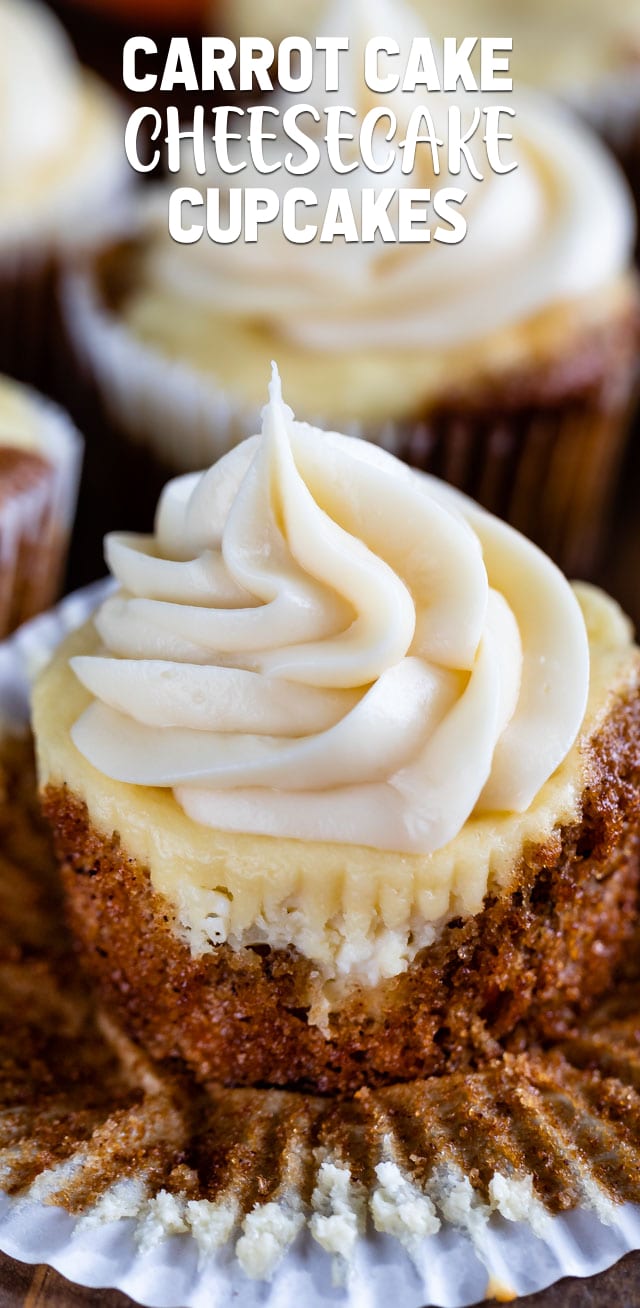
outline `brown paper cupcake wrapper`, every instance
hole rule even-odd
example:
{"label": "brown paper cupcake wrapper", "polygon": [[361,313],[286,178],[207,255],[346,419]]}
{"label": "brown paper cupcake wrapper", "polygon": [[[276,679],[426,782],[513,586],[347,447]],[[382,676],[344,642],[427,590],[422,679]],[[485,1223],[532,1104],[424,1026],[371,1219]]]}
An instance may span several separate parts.
{"label": "brown paper cupcake wrapper", "polygon": [[[154,1066],[97,1012],[77,968],[61,917],[60,895],[48,841],[37,814],[29,739],[3,737],[0,757],[0,1248],[16,1257],[49,1262],[83,1284],[117,1286],[146,1304],[200,1308],[240,1296],[243,1307],[318,1308],[335,1301],[352,1308],[381,1308],[394,1299],[405,1307],[472,1304],[488,1293],[531,1292],[564,1275],[590,1275],[640,1243],[640,982],[631,974],[574,1038],[551,1048],[506,1053],[478,1071],[360,1092],[352,1099],[320,1098],[278,1091],[194,1087],[176,1065]],[[99,598],[95,590],[67,601],[0,648],[0,704],[25,694],[23,665],[47,654],[71,623],[85,619]]]}
{"label": "brown paper cupcake wrapper", "polygon": [[[489,395],[442,404],[422,420],[383,423],[377,430],[350,425],[348,433],[368,438],[418,468],[444,478],[533,538],[570,574],[590,575],[596,562],[632,414],[637,365],[635,357],[636,325],[626,322],[619,348],[608,347],[606,367],[593,358],[594,373],[577,382],[573,374],[564,393],[560,385],[536,387],[536,376],[511,379],[502,396],[497,382]],[[103,430],[103,446],[113,439],[126,462],[128,451],[136,450],[138,484],[143,486],[136,503],[123,505],[121,477],[113,500],[118,523],[148,529],[152,511],[143,491],[157,492],[169,475],[206,467],[260,427],[259,410],[241,406],[210,379],[178,361],[167,360],[138,339],[102,305],[90,273],[78,271],[66,279],[63,296],[66,325],[82,378],[97,417],[88,425]],[[323,427],[332,426],[320,415],[306,415]]]}
{"label": "brown paper cupcake wrapper", "polygon": [[436,475],[453,484],[540,545],[573,578],[593,575],[606,534],[612,501],[634,411],[632,372],[627,368],[629,382],[623,402],[612,409],[601,390],[591,392],[588,397],[536,406],[499,416],[494,405],[486,414],[445,413],[406,435],[397,432],[394,451],[412,465]]}
{"label": "brown paper cupcake wrapper", "polygon": [[83,448],[81,437],[63,411],[35,392],[31,392],[30,399],[36,420],[34,448],[29,453],[39,456],[33,467],[21,468],[18,463],[14,470],[5,466],[4,453],[11,459],[12,451],[0,452],[0,638],[50,606],[59,594],[74,517]]}

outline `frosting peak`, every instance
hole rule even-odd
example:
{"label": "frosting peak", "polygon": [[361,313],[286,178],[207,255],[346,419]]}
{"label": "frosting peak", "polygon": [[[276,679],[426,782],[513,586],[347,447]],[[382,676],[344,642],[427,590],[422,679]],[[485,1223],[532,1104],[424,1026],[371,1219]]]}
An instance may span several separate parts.
{"label": "frosting peak", "polygon": [[73,659],[72,667],[95,700],[73,727],[74,744],[93,765],[113,779],[140,785],[171,787],[186,813],[200,823],[221,829],[429,854],[452,840],[475,810],[524,811],[573,744],[584,714],[590,676],[585,622],[571,588],[556,567],[531,543],[437,480],[416,474],[384,452],[359,440],[299,424],[283,401],[275,367],[260,435],[245,441],[206,473],[177,478],[166,487],[159,507],[154,538],[116,534],[107,539],[107,559],[122,588],[102,605],[95,621],[105,652]]}

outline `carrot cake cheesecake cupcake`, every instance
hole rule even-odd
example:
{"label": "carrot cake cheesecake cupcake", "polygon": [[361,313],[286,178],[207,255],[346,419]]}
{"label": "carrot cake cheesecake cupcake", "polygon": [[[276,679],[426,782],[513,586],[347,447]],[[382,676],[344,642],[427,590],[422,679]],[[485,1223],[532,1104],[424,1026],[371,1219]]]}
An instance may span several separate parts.
{"label": "carrot cake cheesecake cupcake", "polygon": [[614,602],[588,585],[572,588],[554,564],[528,540],[437,479],[416,472],[370,443],[299,423],[283,402],[275,373],[261,430],[205,472],[170,481],[161,499],[153,536],[111,535],[105,547],[118,586],[90,622],[63,644],[35,687],[33,708],[42,801],[55,836],[77,948],[107,1007],[157,1059],[183,1059],[199,1078],[342,1091],[482,1062],[506,1040],[562,1037],[611,982],[637,917],[640,664],[628,622]]}
{"label": "carrot cake cheesecake cupcake", "polygon": [[[168,192],[140,210],[138,236],[115,246],[67,285],[65,298],[71,337],[118,432],[147,447],[164,473],[201,468],[256,429],[264,372],[275,353],[285,371],[291,401],[300,418],[365,436],[418,467],[443,477],[531,536],[571,572],[587,571],[597,550],[628,427],[636,374],[638,338],[638,286],[632,263],[635,229],[632,200],[619,169],[593,133],[552,102],[533,96],[514,97],[513,142],[505,146],[503,158],[519,166],[506,175],[495,175],[484,160],[482,181],[471,176],[465,160],[458,178],[430,174],[431,150],[418,151],[412,174],[402,174],[399,158],[382,177],[362,164],[338,180],[349,192],[357,215],[362,189],[456,186],[469,192],[463,208],[469,227],[462,243],[390,244],[385,240],[295,244],[285,238],[277,221],[262,229],[255,243],[219,244],[205,234],[193,244],[179,244],[168,233]],[[376,5],[376,26],[351,6],[353,68],[345,68],[344,96],[365,114],[372,97],[357,75],[366,38],[379,30],[393,31],[403,49],[416,31],[415,20]],[[305,221],[320,219],[337,176],[321,163],[312,176],[319,212],[305,211]],[[241,183],[212,167],[205,178],[183,174],[178,183],[221,189],[223,197]],[[398,119],[397,141],[417,97],[400,93],[390,103]],[[269,175],[268,186],[282,191],[301,181],[282,170]],[[264,186],[265,179],[248,165],[240,176],[243,187]],[[270,144],[275,162],[296,149],[280,136]],[[428,103],[437,120],[449,102],[434,92]],[[321,109],[328,97],[314,86],[307,97]]]}
{"label": "carrot cake cheesecake cupcake", "polygon": [[54,325],[54,284],[57,270],[79,251],[96,250],[130,175],[123,144],[124,121],[116,98],[93,77],[80,68],[69,40],[49,7],[32,0],[0,0],[0,367],[30,381],[42,379],[43,368],[52,366],[51,350]]}
{"label": "carrot cake cheesecake cupcake", "polygon": [[26,620],[53,604],[59,593],[74,515],[82,454],[82,439],[65,414],[38,394],[0,375],[0,639]]}

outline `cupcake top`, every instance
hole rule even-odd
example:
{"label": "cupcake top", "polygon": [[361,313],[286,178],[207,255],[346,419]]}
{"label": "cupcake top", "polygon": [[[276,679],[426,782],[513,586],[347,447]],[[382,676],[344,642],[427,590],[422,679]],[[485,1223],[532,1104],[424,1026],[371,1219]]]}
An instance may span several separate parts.
{"label": "cupcake top", "polygon": [[[485,0],[411,0],[411,8],[436,37],[476,35],[511,36],[514,42],[512,66],[516,79],[563,92],[572,87],[587,87],[607,76],[614,75],[636,67],[640,58],[640,0],[625,0],[608,6],[600,0]],[[225,7],[226,28],[236,36],[265,35],[277,43],[291,33],[291,7],[287,0],[227,0]],[[331,6],[328,0],[299,0],[296,10],[295,30],[311,37],[323,22]]]}
{"label": "cupcake top", "polygon": [[[452,366],[476,370],[538,357],[546,339],[553,354],[610,304],[630,266],[634,237],[633,209],[621,173],[597,140],[565,111],[535,96],[504,96],[518,115],[502,122],[515,139],[503,147],[503,160],[519,165],[509,174],[496,175],[481,156],[482,181],[472,176],[464,158],[460,176],[435,175],[429,146],[418,147],[414,172],[403,175],[399,155],[389,173],[370,172],[362,162],[339,179],[322,159],[311,180],[319,212],[305,211],[305,222],[322,218],[332,187],[344,187],[352,199],[357,231],[362,188],[396,191],[388,212],[394,216],[398,193],[408,188],[460,187],[469,192],[463,208],[469,227],[462,243],[388,244],[378,233],[373,241],[289,242],[276,222],[261,230],[256,243],[217,244],[205,235],[193,245],[180,245],[167,234],[166,199],[160,202],[141,243],[121,311],[136,337],[220,379],[225,391],[257,406],[267,359],[278,352],[296,411],[342,421],[373,422],[415,413],[421,402],[450,382]],[[315,84],[303,99],[320,109],[332,100],[354,105],[362,119],[374,100],[387,101],[398,116],[398,141],[414,108],[425,99],[439,130],[452,98],[434,92],[373,97],[361,78],[365,42],[379,31],[390,31],[404,50],[419,27],[416,16],[381,1],[373,8],[355,2],[334,10],[325,30],[351,37],[340,96],[329,96]],[[267,185],[281,193],[304,180],[280,170],[263,177],[248,161],[244,171],[229,177],[212,165],[205,179],[184,175],[182,182],[219,187],[224,198],[232,187]],[[465,125],[487,98],[466,95],[459,105]],[[274,161],[297,152],[280,136],[271,145]],[[247,160],[248,151],[238,145],[232,161]],[[389,144],[380,138],[376,148],[386,156]]]}
{"label": "cupcake top", "polygon": [[120,112],[114,97],[79,66],[72,47],[63,30],[49,9],[33,0],[0,0],[0,240],[22,242],[40,237],[49,241],[82,243],[84,237],[95,240],[95,230],[85,231],[80,223],[89,214],[93,223],[102,218],[101,207],[127,175]]}
{"label": "cupcake top", "polygon": [[474,812],[524,812],[573,744],[584,716],[589,682],[588,642],[582,613],[570,587],[556,567],[525,539],[438,481],[414,474],[396,459],[365,442],[296,423],[274,373],[261,431],[204,473],[171,481],[160,502],[154,538],[111,535],[106,555],[122,589],[102,605],[95,622],[105,653],[73,660],[74,671],[96,700],[72,730],[79,752],[107,776],[130,784],[170,787],[186,813],[205,826],[287,838],[355,844],[406,853],[431,854],[454,838]]}

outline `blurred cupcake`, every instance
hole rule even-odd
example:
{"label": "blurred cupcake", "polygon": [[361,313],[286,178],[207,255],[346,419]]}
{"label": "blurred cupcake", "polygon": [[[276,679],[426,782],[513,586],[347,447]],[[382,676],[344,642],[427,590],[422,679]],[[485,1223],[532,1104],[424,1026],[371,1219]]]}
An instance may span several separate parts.
{"label": "blurred cupcake", "polygon": [[503,35],[513,37],[512,67],[516,86],[524,84],[549,91],[573,104],[604,136],[616,153],[633,183],[637,200],[640,196],[640,0],[622,0],[607,6],[596,0],[518,0],[445,0],[412,0],[415,10],[438,38],[447,35]]}
{"label": "blurred cupcake", "polygon": [[107,559],[119,583],[92,620],[61,645],[34,690],[34,726],[45,811],[54,829],[71,922],[82,962],[111,1014],[156,1058],[185,1059],[199,1079],[338,1092],[436,1074],[492,1059],[518,1027],[522,1042],[562,1037],[610,984],[636,927],[638,883],[640,656],[619,607],[591,586],[573,587],[532,543],[441,482],[413,471],[373,445],[296,422],[274,376],[261,430],[207,471],[175,478],[162,495],[153,536],[116,533],[107,538]]}
{"label": "blurred cupcake", "polygon": [[[550,92],[577,104],[596,125],[602,125],[621,146],[637,134],[640,112],[640,0],[624,0],[608,7],[594,0],[503,0],[407,0],[416,17],[438,41],[447,36],[505,36],[513,38],[511,66],[517,87],[523,84]],[[291,7],[287,0],[226,0],[222,7],[225,28],[233,37],[263,35],[276,43],[292,33]],[[302,0],[296,7],[295,31],[311,38],[323,25],[332,7],[331,0]]]}
{"label": "blurred cupcake", "polygon": [[0,368],[29,380],[43,379],[43,369],[52,369],[51,346],[55,325],[54,292],[57,269],[75,252],[96,249],[129,173],[123,146],[123,126],[116,102],[100,84],[80,69],[69,41],[49,10],[33,0],[0,0]]}
{"label": "blurred cupcake", "polygon": [[31,390],[0,376],[0,638],[54,602],[59,592],[74,514],[83,443],[77,432],[63,412]]}
{"label": "blurred cupcake", "polygon": [[[261,232],[257,243],[216,244],[205,234],[195,245],[179,245],[168,236],[166,195],[140,214],[138,238],[114,247],[66,286],[68,321],[76,348],[111,418],[127,438],[145,444],[164,471],[204,466],[255,428],[264,371],[275,354],[286,369],[291,400],[302,417],[363,435],[418,466],[447,479],[534,538],[569,570],[588,569],[595,553],[627,429],[634,385],[638,332],[638,287],[630,266],[635,229],[630,196],[613,161],[590,132],[550,102],[530,96],[518,100],[510,158],[519,164],[510,174],[474,180],[466,166],[456,179],[428,174],[424,155],[411,175],[402,175],[399,160],[383,177],[384,188],[464,186],[468,231],[461,244],[320,243],[296,245],[285,239],[277,222]],[[340,179],[321,164],[313,176],[318,218],[336,181],[352,195],[356,214],[363,186],[381,190],[381,176],[360,166]],[[360,14],[351,45],[354,59],[369,34]],[[417,102],[399,95],[392,102],[400,121]],[[295,181],[281,170],[267,181],[282,192]],[[341,89],[347,104],[362,93],[355,77]],[[242,185],[264,185],[265,177],[247,167]],[[212,170],[205,184],[228,188],[229,178]],[[283,155],[282,139],[272,143],[274,161]]]}

